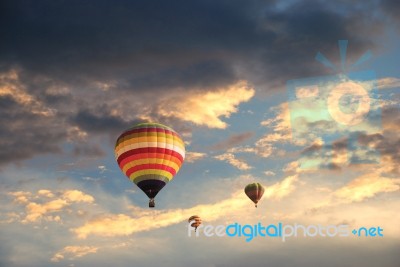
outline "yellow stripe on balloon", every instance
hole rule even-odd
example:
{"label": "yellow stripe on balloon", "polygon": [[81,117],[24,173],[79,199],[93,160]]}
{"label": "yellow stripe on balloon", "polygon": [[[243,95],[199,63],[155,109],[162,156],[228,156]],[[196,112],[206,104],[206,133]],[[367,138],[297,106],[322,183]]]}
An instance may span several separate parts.
{"label": "yellow stripe on balloon", "polygon": [[163,143],[171,144],[175,146],[181,147],[183,150],[184,146],[180,140],[176,138],[172,139],[173,138],[161,138],[153,137],[149,138],[143,137],[139,137],[141,138],[137,138],[125,139],[114,148],[117,150],[121,147],[127,145],[129,145],[137,143],[144,143],[148,142]]}
{"label": "yellow stripe on balloon", "polygon": [[184,144],[182,140],[179,138],[175,136],[170,134],[158,133],[158,135],[151,136],[147,135],[141,136],[135,136],[135,134],[128,135],[123,137],[124,138],[119,139],[116,145],[116,148],[122,144],[127,142],[128,144],[130,143],[154,141],[155,142],[163,142],[176,144],[176,145],[181,147],[184,148]]}

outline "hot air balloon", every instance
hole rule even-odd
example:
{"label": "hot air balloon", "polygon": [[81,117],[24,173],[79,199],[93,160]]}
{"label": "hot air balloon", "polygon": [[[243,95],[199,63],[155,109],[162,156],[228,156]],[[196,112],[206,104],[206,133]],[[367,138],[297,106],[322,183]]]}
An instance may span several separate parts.
{"label": "hot air balloon", "polygon": [[115,156],[118,164],[123,173],[143,191],[149,198],[149,207],[155,207],[154,199],[158,193],[168,182],[172,180],[174,176],[179,170],[183,162],[185,155],[185,148],[184,143],[178,134],[171,128],[161,124],[155,123],[142,123],[136,125],[122,133],[117,139],[115,147]]}
{"label": "hot air balloon", "polygon": [[255,203],[255,207],[257,207],[257,204],[263,195],[265,190],[263,186],[259,183],[253,183],[247,185],[244,190],[247,196]]}
{"label": "hot air balloon", "polygon": [[189,224],[191,222],[192,222],[191,225],[191,226],[195,228],[195,233],[197,229],[200,225],[201,225],[202,221],[200,217],[196,215],[194,215],[192,216],[188,219]]}

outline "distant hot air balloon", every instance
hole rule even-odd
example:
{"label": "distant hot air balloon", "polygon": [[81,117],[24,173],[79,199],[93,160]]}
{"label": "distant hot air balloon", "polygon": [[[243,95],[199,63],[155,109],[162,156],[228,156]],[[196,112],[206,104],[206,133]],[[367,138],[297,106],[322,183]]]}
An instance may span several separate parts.
{"label": "distant hot air balloon", "polygon": [[262,197],[263,195],[265,190],[263,186],[259,183],[253,183],[247,185],[244,190],[247,196],[255,203],[255,207],[257,207],[258,200],[259,201]]}
{"label": "distant hot air balloon", "polygon": [[185,148],[184,143],[178,134],[172,129],[164,125],[156,123],[142,123],[136,125],[122,133],[116,141],[115,150],[115,154],[117,162],[123,173],[143,191],[149,198],[149,207],[155,207],[154,198],[158,193],[168,182],[172,180],[174,176],[179,170],[183,162],[185,155]]}
{"label": "distant hot air balloon", "polygon": [[191,216],[188,220],[189,224],[190,222],[194,222],[190,225],[195,228],[195,233],[197,229],[200,225],[201,225],[202,221],[200,217],[196,215]]}

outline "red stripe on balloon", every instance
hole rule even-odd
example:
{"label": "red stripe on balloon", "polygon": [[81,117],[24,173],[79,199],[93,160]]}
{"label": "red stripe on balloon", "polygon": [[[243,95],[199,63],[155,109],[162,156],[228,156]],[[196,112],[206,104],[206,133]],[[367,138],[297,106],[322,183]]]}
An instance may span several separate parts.
{"label": "red stripe on balloon", "polygon": [[119,164],[119,165],[122,170],[124,166],[130,162],[137,160],[144,159],[155,159],[153,158],[167,160],[171,161],[175,163],[180,167],[182,165],[182,161],[180,161],[177,157],[173,156],[167,155],[164,153],[153,154],[150,157],[148,153],[140,153],[142,154],[137,154],[129,156],[123,159]]}
{"label": "red stripe on balloon", "polygon": [[[173,156],[177,158],[182,162],[183,162],[183,158],[181,154],[175,151],[168,149],[162,148],[148,147],[146,148],[139,148],[130,150],[126,152],[125,152],[118,157],[117,161],[119,165],[127,157],[139,154],[147,154],[148,156],[142,158],[147,158],[156,157],[156,154],[160,154],[169,155]],[[150,153],[151,155],[148,154]]]}

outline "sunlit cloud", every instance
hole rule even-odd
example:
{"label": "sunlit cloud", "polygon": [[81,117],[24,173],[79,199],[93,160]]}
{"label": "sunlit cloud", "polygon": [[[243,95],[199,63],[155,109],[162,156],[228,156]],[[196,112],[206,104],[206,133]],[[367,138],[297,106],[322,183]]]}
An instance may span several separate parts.
{"label": "sunlit cloud", "polygon": [[252,152],[259,156],[267,158],[271,156],[276,149],[276,144],[287,144],[285,143],[300,144],[292,138],[290,115],[287,101],[286,102],[272,108],[271,109],[272,113],[273,112],[277,114],[272,118],[262,121],[261,125],[272,129],[272,133],[267,133],[255,142],[253,150],[248,152]]}
{"label": "sunlit cloud", "polygon": [[17,70],[13,69],[9,71],[0,74],[0,97],[7,96],[12,98],[20,105],[25,107],[29,107],[30,111],[34,114],[43,116],[47,117],[55,115],[55,111],[47,107],[40,101],[35,97],[27,92],[24,87],[20,82],[19,73]]}
{"label": "sunlit cloud", "polygon": [[37,190],[37,194],[33,194],[30,192],[24,192],[20,191],[16,192],[11,192],[8,194],[14,197],[14,202],[24,206],[25,208],[25,217],[21,219],[21,223],[33,223],[38,221],[41,219],[45,219],[47,221],[51,221],[60,222],[61,218],[58,213],[64,210],[65,208],[70,206],[74,203],[94,203],[94,198],[90,195],[86,194],[78,190],[67,190],[60,192],[53,192],[49,190],[45,189]]}
{"label": "sunlit cloud", "polygon": [[271,171],[264,171],[264,174],[267,176],[274,176],[277,174],[275,172]]}
{"label": "sunlit cloud", "polygon": [[80,202],[93,203],[94,199],[91,195],[86,194],[78,190],[68,190],[64,192],[62,196],[63,198],[64,199],[70,202]]}
{"label": "sunlit cloud", "polygon": [[396,88],[400,87],[400,79],[395,77],[384,77],[386,78],[382,78],[377,81],[378,87],[380,89],[387,89]]}
{"label": "sunlit cloud", "polygon": [[255,90],[248,85],[246,81],[241,81],[227,87],[211,91],[199,92],[183,93],[182,96],[175,96],[164,100],[159,103],[158,110],[158,114],[167,117],[173,117],[199,125],[203,125],[212,128],[217,128],[224,129],[229,125],[220,119],[223,117],[229,118],[232,113],[236,113],[238,110],[237,106],[241,103],[249,101],[255,95]]}
{"label": "sunlit cloud", "polygon": [[192,163],[196,161],[200,160],[206,157],[207,155],[206,153],[196,152],[186,152],[185,157],[185,162]]}
{"label": "sunlit cloud", "polygon": [[[60,211],[65,207],[69,205],[67,201],[62,199],[58,199],[42,204],[34,203],[36,202],[31,202],[26,205],[26,216],[24,220],[22,221],[23,223],[34,222],[44,217],[44,215]],[[46,216],[47,219],[53,220],[53,216]],[[59,221],[59,217],[54,217],[54,220]]]}
{"label": "sunlit cloud", "polygon": [[343,187],[335,191],[333,194],[336,198],[343,202],[349,203],[354,202],[359,202],[364,200],[375,196],[380,193],[393,192],[400,190],[400,179],[395,179],[380,177],[374,173],[369,173],[355,179]]}
{"label": "sunlit cloud", "polygon": [[266,188],[264,193],[267,198],[279,200],[287,196],[295,190],[295,184],[298,180],[298,176],[297,175],[293,175],[286,178],[282,181],[274,184],[273,185]]}
{"label": "sunlit cloud", "polygon": [[214,158],[219,160],[228,162],[228,163],[237,168],[240,170],[248,170],[252,168],[251,166],[242,160],[237,159],[234,154],[230,153],[226,153],[219,155],[214,157]]}
{"label": "sunlit cloud", "polygon": [[51,259],[52,262],[58,262],[68,257],[69,260],[73,260],[73,259],[82,257],[86,255],[95,253],[97,252],[99,248],[98,247],[90,246],[66,246],[61,250],[54,254],[54,255]]}
{"label": "sunlit cloud", "polygon": [[44,196],[48,198],[53,198],[54,196],[54,194],[49,190],[41,189],[43,190],[40,190],[36,193],[40,196]]}
{"label": "sunlit cloud", "polygon": [[14,196],[14,202],[21,204],[24,204],[29,202],[28,198],[29,198],[33,195],[29,192],[19,191],[15,191],[17,192],[12,192],[8,193],[9,195]]}

